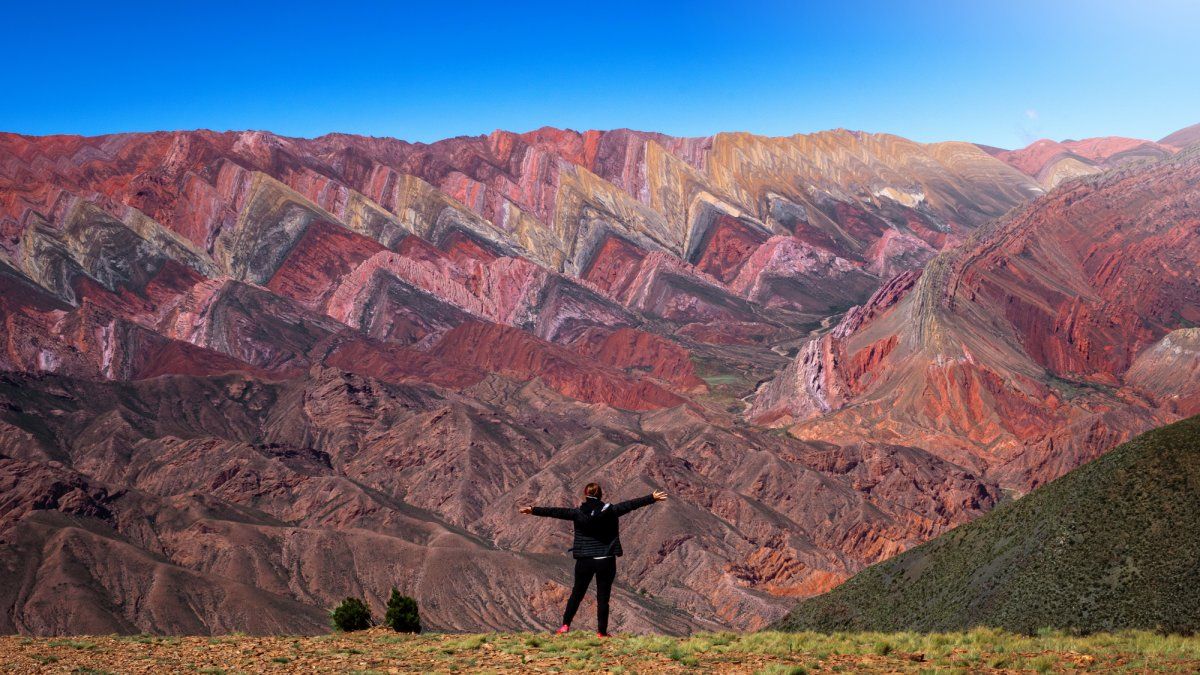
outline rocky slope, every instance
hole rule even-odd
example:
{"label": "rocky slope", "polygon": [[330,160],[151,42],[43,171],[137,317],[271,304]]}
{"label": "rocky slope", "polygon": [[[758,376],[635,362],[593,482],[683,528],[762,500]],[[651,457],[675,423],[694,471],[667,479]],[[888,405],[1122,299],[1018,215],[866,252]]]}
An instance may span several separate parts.
{"label": "rocky slope", "polygon": [[1169,156],[1186,145],[1181,137],[1166,139],[1157,143],[1138,139],[1111,136],[1059,142],[1047,139],[1041,139],[1024,148],[1013,150],[987,149],[991,154],[1036,180],[1045,188],[1052,188],[1065,181],[1084,176],[1100,173],[1108,169],[1139,161],[1159,159]]}
{"label": "rocky slope", "polygon": [[1139,431],[1196,411],[1194,326],[1200,321],[1200,191],[1200,153],[1190,151],[1173,158],[1071,183],[979,231],[970,241],[935,258],[924,271],[901,274],[878,291],[868,304],[850,311],[834,329],[808,341],[781,375],[761,387],[747,416],[759,422],[789,427],[798,438],[904,439],[1021,492],[1048,480]]}
{"label": "rocky slope", "polygon": [[1158,141],[1159,144],[1170,146],[1182,149],[1190,146],[1200,141],[1200,124],[1194,124],[1172,133]]}
{"label": "rocky slope", "polygon": [[596,478],[624,497],[667,488],[677,501],[629,517],[617,618],[624,630],[684,631],[699,626],[756,626],[785,610],[786,599],[826,590],[862,565],[883,559],[992,506],[997,491],[968,472],[913,448],[873,445],[842,448],[714,424],[684,405],[645,414],[581,404],[542,386],[491,377],[460,395],[422,385],[391,384],[316,365],[297,379],[263,380],[240,374],[206,377],[167,375],[125,384],[51,376],[8,375],[0,384],[0,531],[0,557],[5,576],[1,630],[41,633],[172,632],[309,632],[322,629],[323,609],[352,593],[381,605],[393,584],[418,598],[428,625],[452,630],[480,626],[545,627],[556,621],[569,586],[569,531],[560,522],[517,516],[517,506],[526,502],[572,503],[580,484]]}
{"label": "rocky slope", "polygon": [[[835,131],[778,139],[731,133],[691,140],[625,130],[583,133],[546,129],[420,144],[342,135],[297,140],[260,132],[128,134],[93,138],[0,136],[0,475],[1,630],[29,632],[312,632],[320,629],[323,609],[347,594],[362,594],[378,607],[393,584],[420,599],[431,627],[452,629],[543,627],[554,623],[567,590],[567,531],[558,523],[517,517],[519,503],[574,501],[579,485],[598,476],[617,497],[664,487],[679,498],[634,516],[619,584],[621,629],[753,628],[781,615],[795,598],[823,592],[860,569],[988,511],[1006,486],[1063,472],[1141,424],[1186,413],[1200,396],[1186,378],[1196,347],[1185,325],[1197,311],[1188,264],[1194,180],[1174,163],[1161,170],[1176,179],[1130,185],[1128,209],[1152,207],[1134,232],[1178,216],[1177,234],[1147,236],[1138,259],[1179,264],[1178,277],[1144,275],[1078,312],[1118,311],[1118,327],[1070,333],[1104,346],[1083,349],[1048,339],[1036,354],[1059,365],[1063,399],[1007,397],[1003,408],[965,414],[950,428],[885,423],[869,433],[846,433],[841,416],[800,439],[767,428],[843,406],[806,400],[786,384],[804,362],[903,303],[951,267],[937,253],[955,245],[978,246],[991,221],[1044,191],[1032,178],[970,143],[917,144],[894,136]],[[855,356],[854,372],[885,381],[908,342],[898,334]],[[1016,361],[983,326],[971,348],[999,374]],[[1128,244],[1116,195],[1096,231],[1110,252]],[[977,456],[991,434],[998,453],[1028,453],[996,470]],[[1056,308],[1064,302],[1055,276],[1068,268],[1028,291]],[[1023,284],[1019,276],[976,287],[984,295]],[[1024,329],[1036,337],[1045,317],[1028,311]],[[864,382],[843,386],[845,402],[871,387]]]}
{"label": "rocky slope", "polygon": [[1082,632],[1146,629],[1191,635],[1200,625],[1200,490],[1200,415],[1145,434],[1019,500],[999,507],[987,516],[863,572],[830,593],[801,603],[781,624],[789,629],[953,631],[983,625],[1030,633],[1047,627]]}

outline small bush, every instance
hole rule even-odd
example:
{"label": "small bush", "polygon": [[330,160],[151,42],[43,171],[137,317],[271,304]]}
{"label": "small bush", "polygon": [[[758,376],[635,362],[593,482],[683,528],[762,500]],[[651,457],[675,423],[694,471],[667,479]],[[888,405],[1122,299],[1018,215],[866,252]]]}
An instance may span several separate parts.
{"label": "small bush", "polygon": [[393,587],[388,603],[384,621],[384,625],[391,627],[397,632],[410,633],[421,633],[418,603],[411,597],[402,595]]}
{"label": "small bush", "polygon": [[335,629],[344,632],[351,632],[368,629],[373,624],[369,609],[363,600],[357,598],[347,597],[330,613],[331,623]]}

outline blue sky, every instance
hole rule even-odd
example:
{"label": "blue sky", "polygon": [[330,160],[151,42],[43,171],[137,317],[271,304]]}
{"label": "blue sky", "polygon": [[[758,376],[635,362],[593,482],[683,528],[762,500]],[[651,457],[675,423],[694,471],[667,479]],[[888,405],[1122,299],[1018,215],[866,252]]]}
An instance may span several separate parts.
{"label": "blue sky", "polygon": [[540,2],[306,3],[244,2],[80,3],[6,2],[5,82],[0,100],[0,130],[36,134],[193,129],[264,129],[288,135],[311,136],[336,131],[427,141],[502,128],[523,131],[547,125],[580,129],[625,127],[692,136],[735,130],[781,135],[839,127],[896,133],[921,141],[962,139],[1014,148],[1044,136],[1059,139],[1112,134],[1155,139],[1200,120],[1200,3],[1188,0],[993,2],[680,2]]}

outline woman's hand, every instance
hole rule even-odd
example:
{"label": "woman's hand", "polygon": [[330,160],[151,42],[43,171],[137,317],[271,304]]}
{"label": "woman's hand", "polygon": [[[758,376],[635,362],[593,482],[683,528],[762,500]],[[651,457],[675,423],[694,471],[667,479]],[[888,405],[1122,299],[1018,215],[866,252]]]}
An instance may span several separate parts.
{"label": "woman's hand", "polygon": [[523,514],[530,515],[532,514],[532,506],[525,506],[519,508],[519,512]]}
{"label": "woman's hand", "polygon": [[656,490],[651,494],[656,502],[664,501],[668,499],[668,494],[664,491],[660,490]]}

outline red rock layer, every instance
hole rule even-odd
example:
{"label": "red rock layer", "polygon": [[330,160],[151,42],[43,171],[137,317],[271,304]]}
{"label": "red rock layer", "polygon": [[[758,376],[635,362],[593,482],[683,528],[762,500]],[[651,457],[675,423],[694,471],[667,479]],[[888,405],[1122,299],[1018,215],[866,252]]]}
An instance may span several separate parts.
{"label": "red rock layer", "polygon": [[617,237],[609,236],[594,256],[589,267],[582,276],[588,281],[613,296],[622,297],[633,280],[641,261],[646,257],[646,252]]}
{"label": "red rock layer", "polygon": [[706,241],[703,247],[703,253],[697,262],[698,269],[726,283],[730,282],[753,253],[767,238],[763,233],[754,231],[736,220],[726,215],[722,215],[706,234]]}
{"label": "red rock layer", "polygon": [[339,281],[373,255],[386,249],[373,240],[358,235],[342,227],[326,222],[318,222],[309,227],[295,245],[284,263],[265,286],[272,291],[291,298],[312,309],[322,309],[327,303],[328,297],[336,288]]}
{"label": "red rock layer", "polygon": [[[1124,170],[1065,186],[987,229],[972,241],[935,259],[917,282],[913,274],[899,276],[864,307],[850,311],[835,330],[807,343],[782,376],[762,387],[749,414],[763,423],[794,424],[792,432],[807,439],[892,438],[912,441],[962,465],[978,467],[1009,486],[1023,490],[1056,477],[1122,439],[1179,415],[1170,405],[1157,404],[1135,394],[1130,385],[1146,390],[1155,359],[1188,360],[1187,339],[1149,350],[1173,330],[1200,321],[1200,219],[1193,188],[1200,180],[1200,157],[1192,152],[1173,160]],[[1172,377],[1158,392],[1173,391],[1178,410],[1190,411],[1190,388]]]}
{"label": "red rock layer", "polygon": [[704,391],[706,387],[703,380],[696,375],[690,353],[676,343],[659,336],[632,328],[622,328],[605,334],[601,329],[594,331],[574,346],[577,350],[601,363],[621,369],[631,369],[645,372],[682,390],[694,393]]}
{"label": "red rock layer", "polygon": [[540,340],[523,331],[493,324],[470,322],[458,326],[445,335],[431,353],[446,362],[476,366],[492,372],[515,375],[522,379],[537,377],[555,389],[579,400],[606,404],[628,410],[644,410],[683,404],[686,400],[651,382],[629,377],[619,371],[587,361],[566,348]]}

